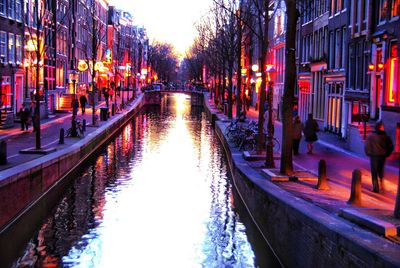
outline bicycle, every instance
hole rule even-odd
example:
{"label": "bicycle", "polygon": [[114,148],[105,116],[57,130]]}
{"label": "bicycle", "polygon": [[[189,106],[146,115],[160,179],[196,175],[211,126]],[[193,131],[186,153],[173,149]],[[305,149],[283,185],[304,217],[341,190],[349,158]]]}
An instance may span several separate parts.
{"label": "bicycle", "polygon": [[[84,137],[84,132],[83,125],[80,120],[76,120],[76,137],[78,137],[80,138]],[[65,133],[65,137],[74,137],[72,131],[73,133],[72,127],[71,127],[67,129]]]}

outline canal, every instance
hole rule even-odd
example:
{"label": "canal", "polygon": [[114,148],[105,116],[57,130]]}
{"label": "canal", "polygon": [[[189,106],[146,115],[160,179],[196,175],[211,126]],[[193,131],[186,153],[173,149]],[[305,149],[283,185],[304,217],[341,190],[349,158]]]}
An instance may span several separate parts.
{"label": "canal", "polygon": [[189,97],[183,94],[176,94],[163,97],[161,106],[146,107],[121,130],[118,136],[87,162],[57,205],[26,245],[25,250],[14,262],[14,267],[277,267],[278,264],[243,208],[232,184],[223,150],[201,108],[191,107]]}

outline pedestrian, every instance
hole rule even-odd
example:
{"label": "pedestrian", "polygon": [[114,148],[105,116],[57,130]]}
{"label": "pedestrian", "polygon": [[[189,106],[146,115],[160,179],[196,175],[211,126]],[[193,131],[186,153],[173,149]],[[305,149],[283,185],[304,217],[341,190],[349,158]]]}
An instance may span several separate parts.
{"label": "pedestrian", "polygon": [[106,106],[109,107],[109,92],[108,88],[104,88],[104,91],[103,92],[106,103]]}
{"label": "pedestrian", "polygon": [[82,115],[85,114],[85,110],[87,102],[87,99],[85,95],[81,95],[79,100],[80,102],[81,107]]}
{"label": "pedestrian", "polygon": [[[382,121],[378,121],[375,126],[375,131],[369,135],[365,143],[364,149],[366,154],[370,159],[371,174],[373,190],[371,191],[378,193],[380,188],[383,190],[383,186],[384,168],[386,158],[391,154],[394,149],[393,142],[384,130],[384,125]],[[381,187],[379,187],[378,176],[380,180]]]}
{"label": "pedestrian", "polygon": [[[268,108],[267,108],[264,113],[264,125],[263,123],[264,132],[267,133],[268,129],[269,113],[269,112]],[[275,118],[276,120],[276,115],[274,110],[272,110],[272,126],[274,126]]]}
{"label": "pedestrian", "polygon": [[318,140],[317,133],[319,131],[319,127],[318,124],[314,118],[312,113],[310,113],[309,115],[308,113],[308,118],[305,123],[305,125],[303,129],[304,137],[305,135],[305,140],[307,143],[307,147],[308,151],[307,154],[312,154],[313,152],[313,143]]}
{"label": "pedestrian", "polygon": [[20,109],[18,113],[19,117],[20,117],[21,125],[21,131],[28,130],[29,125],[28,124],[29,118],[30,120],[30,115],[29,108],[22,104]]}
{"label": "pedestrian", "polygon": [[246,108],[248,112],[250,107],[251,101],[250,97],[248,94],[246,97]]}
{"label": "pedestrian", "polygon": [[298,155],[299,153],[299,147],[302,135],[303,124],[302,126],[302,124],[299,116],[295,116],[293,124],[293,149],[294,155]]}

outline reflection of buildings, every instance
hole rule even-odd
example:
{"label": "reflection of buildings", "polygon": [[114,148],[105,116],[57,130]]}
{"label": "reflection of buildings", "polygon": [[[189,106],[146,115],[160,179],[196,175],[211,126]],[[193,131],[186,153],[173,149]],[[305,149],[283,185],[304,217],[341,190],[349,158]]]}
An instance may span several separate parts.
{"label": "reflection of buildings", "polygon": [[0,3],[0,127],[6,127],[12,125],[14,120],[15,115],[25,98],[23,89],[24,87],[24,79],[22,53],[24,31],[23,18],[23,7],[21,0],[13,1],[6,1],[2,0]]}

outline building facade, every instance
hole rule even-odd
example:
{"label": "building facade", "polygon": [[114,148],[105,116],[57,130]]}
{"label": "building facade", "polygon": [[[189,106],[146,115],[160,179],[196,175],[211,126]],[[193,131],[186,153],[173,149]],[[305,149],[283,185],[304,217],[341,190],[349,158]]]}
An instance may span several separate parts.
{"label": "building facade", "polygon": [[22,56],[23,50],[24,25],[23,10],[22,0],[10,1],[6,0],[0,0],[0,127],[7,127],[13,124],[14,118],[25,98],[24,91],[24,79],[23,60]]}

